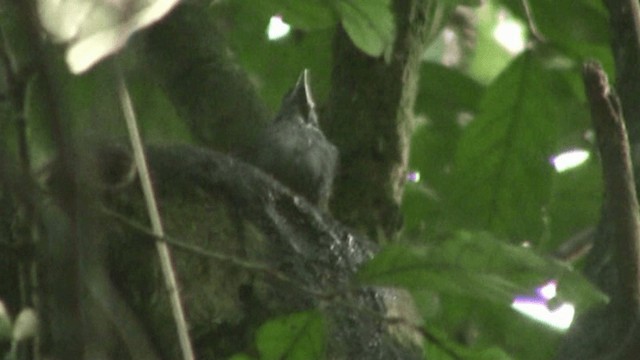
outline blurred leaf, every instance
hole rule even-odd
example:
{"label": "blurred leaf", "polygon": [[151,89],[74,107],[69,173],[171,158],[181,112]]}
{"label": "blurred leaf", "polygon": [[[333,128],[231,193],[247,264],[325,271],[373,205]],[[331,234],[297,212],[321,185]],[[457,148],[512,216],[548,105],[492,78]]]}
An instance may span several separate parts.
{"label": "blurred leaf", "polygon": [[456,147],[462,130],[455,120],[454,114],[442,115],[447,118],[440,118],[429,121],[415,130],[412,136],[410,152],[410,170],[419,172],[421,180],[417,183],[408,183],[405,189],[402,205],[404,217],[404,229],[408,231],[427,229],[432,233],[438,231],[451,221],[444,210],[445,206],[446,195],[443,191],[451,181],[451,171]]}
{"label": "blurred leaf", "polygon": [[325,335],[324,321],[322,315],[317,312],[301,312],[272,320],[261,326],[257,334],[257,346],[261,356],[260,359],[265,360],[277,359],[280,360],[302,360],[323,359]]}
{"label": "blurred leaf", "polygon": [[500,304],[509,305],[516,296],[532,293],[535,288],[551,279],[557,280],[558,284],[557,296],[559,300],[572,302],[578,311],[583,311],[591,305],[606,302],[606,296],[600,292],[579,274],[560,262],[539,256],[529,249],[504,243],[485,233],[468,233],[462,232],[452,238],[434,245],[411,246],[403,245],[394,245],[386,247],[360,270],[358,276],[363,283],[386,286],[399,286],[411,289],[427,289],[444,293],[491,301]]}
{"label": "blurred leaf", "polygon": [[428,120],[413,132],[410,153],[410,167],[412,171],[419,171],[422,180],[416,184],[407,184],[402,205],[405,218],[404,228],[410,231],[420,228],[433,229],[445,223],[443,208],[442,190],[450,181],[454,155],[462,129],[459,123],[461,117],[471,117],[476,113],[479,101],[486,88],[459,71],[439,64],[427,62],[422,65],[420,86],[416,104],[416,112],[427,114]]}
{"label": "blurred leaf", "polygon": [[555,354],[559,341],[563,338],[563,333],[529,317],[521,314],[512,309],[500,304],[482,301],[475,298],[465,297],[450,294],[441,296],[441,305],[440,316],[433,318],[429,320],[429,329],[436,328],[446,334],[450,340],[461,344],[465,344],[473,349],[483,350],[490,352],[498,347],[515,359],[520,360],[529,360],[552,359]]}
{"label": "blurred leaf", "polygon": [[272,0],[264,3],[274,11],[271,15],[280,14],[285,22],[296,28],[304,30],[309,30],[329,28],[335,24],[336,20],[335,16],[327,1],[321,0]]}
{"label": "blurred leaf", "polygon": [[484,229],[518,239],[537,240],[545,230],[544,209],[549,201],[553,171],[548,159],[552,152],[557,136],[556,124],[564,116],[559,110],[564,104],[555,92],[568,91],[563,79],[544,67],[532,52],[525,52],[514,61],[488,89],[482,101],[478,117],[470,123],[462,135],[456,155],[456,163],[451,190],[453,199],[451,209],[459,222],[469,228]]}
{"label": "blurred leaf", "polygon": [[[439,329],[432,329],[430,326],[427,330],[432,337],[438,340],[427,342],[425,346],[425,358],[431,360],[451,360],[462,359],[485,360],[510,360],[511,358],[501,349],[495,346],[491,347],[477,346],[479,347],[469,347],[451,339],[445,332]],[[452,352],[457,357],[451,357]]]}
{"label": "blurred leaf", "polygon": [[177,4],[179,0],[127,0],[118,2],[97,0],[38,0],[38,14],[43,27],[59,42],[68,43],[66,58],[68,66],[73,73],[82,73],[90,68],[102,59],[118,51],[124,46],[131,35],[161,19]]}
{"label": "blurred leaf", "polygon": [[578,233],[598,223],[602,201],[602,189],[601,168],[598,160],[592,159],[577,168],[555,175],[552,200],[549,207],[550,237],[549,244],[544,244],[543,250],[552,251],[558,248],[562,243]]}
{"label": "blurred leaf", "polygon": [[340,16],[343,27],[353,42],[357,47],[368,55],[376,57],[381,55],[392,46],[395,38],[395,27],[393,15],[390,8],[390,0],[369,0],[365,1],[353,0],[339,0],[335,2],[335,8]]}
{"label": "blurred leaf", "polygon": [[[528,2],[533,18],[538,29],[545,39],[555,46],[562,49],[567,54],[580,62],[590,58],[596,58],[602,63],[609,75],[613,75],[614,65],[610,45],[610,35],[608,19],[608,14],[602,1],[594,0],[560,1],[550,0],[537,0]],[[527,18],[522,7],[521,0],[500,0],[513,14],[518,16],[526,22]]]}
{"label": "blurred leaf", "polygon": [[416,111],[423,112],[430,118],[436,120],[445,120],[449,121],[454,120],[451,116],[461,112],[467,112],[474,113],[477,109],[480,100],[486,87],[459,71],[436,63],[427,62],[422,64],[421,71],[419,89],[416,105]]}
{"label": "blurred leaf", "polygon": [[[591,43],[608,44],[610,40],[609,26],[606,9],[602,1],[586,0],[579,0],[567,2],[560,2],[553,0],[537,0],[528,2],[531,10],[533,19],[538,29],[546,39],[566,43],[572,42],[581,43]],[[510,11],[525,20],[527,19],[522,6],[521,0],[500,0]]]}
{"label": "blurred leaf", "polygon": [[428,178],[417,184],[407,184],[404,191],[402,203],[403,223],[403,231],[410,236],[416,234],[424,234],[427,230],[431,235],[445,228],[448,224],[447,220],[442,211],[442,204],[436,192],[428,184],[429,178]]}
{"label": "blurred leaf", "polygon": [[471,77],[484,84],[490,83],[495,77],[499,75],[510,62],[514,55],[508,52],[495,38],[494,32],[501,18],[501,13],[499,8],[493,1],[489,1],[484,5],[477,9],[477,24],[475,28],[475,45],[469,67],[468,72]]}

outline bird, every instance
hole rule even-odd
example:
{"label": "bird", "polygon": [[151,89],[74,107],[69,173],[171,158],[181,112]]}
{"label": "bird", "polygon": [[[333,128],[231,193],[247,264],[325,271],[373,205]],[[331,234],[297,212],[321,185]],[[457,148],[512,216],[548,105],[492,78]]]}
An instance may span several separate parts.
{"label": "bird", "polygon": [[260,131],[254,144],[249,152],[248,161],[273,177],[280,182],[322,209],[327,210],[332,187],[338,163],[338,149],[326,138],[319,125],[318,118],[309,82],[309,71],[304,69],[299,77],[294,87],[284,96],[279,111],[272,122],[267,125]]}

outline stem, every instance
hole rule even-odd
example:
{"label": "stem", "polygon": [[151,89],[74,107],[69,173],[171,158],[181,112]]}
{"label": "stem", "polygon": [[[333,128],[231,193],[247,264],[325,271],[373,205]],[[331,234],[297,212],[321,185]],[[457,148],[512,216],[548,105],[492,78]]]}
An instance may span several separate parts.
{"label": "stem", "polygon": [[620,287],[621,304],[634,315],[638,315],[640,308],[640,228],[639,207],[637,199],[631,161],[629,144],[624,119],[618,98],[609,87],[608,81],[604,71],[599,63],[592,61],[585,64],[583,70],[583,76],[587,97],[590,104],[592,121],[598,140],[598,145],[602,160],[602,166],[605,190],[605,211],[611,220],[613,229],[613,242],[614,256],[613,263],[616,264]]}
{"label": "stem", "polygon": [[[163,228],[149,174],[140,136],[138,131],[136,118],[131,99],[123,77],[121,70],[118,70],[118,91],[132,146],[136,165],[139,175],[147,207],[148,214],[151,222],[153,234],[158,238],[162,238],[164,234]],[[162,270],[171,304],[172,310],[178,333],[179,341],[184,360],[195,360],[191,342],[189,337],[187,323],[178,289],[176,277],[171,258],[170,252],[166,243],[162,241],[156,241],[156,245]]]}
{"label": "stem", "polygon": [[[637,147],[640,143],[640,102],[636,100],[640,95],[640,52],[640,5],[638,0],[602,0],[609,12],[611,35],[611,47],[615,58],[616,78],[615,87],[620,98],[631,144]],[[634,159],[637,164],[639,159]]]}
{"label": "stem", "polygon": [[524,11],[526,16],[527,24],[532,36],[540,43],[545,43],[546,39],[544,36],[539,30],[537,26],[528,0],[521,0]]}

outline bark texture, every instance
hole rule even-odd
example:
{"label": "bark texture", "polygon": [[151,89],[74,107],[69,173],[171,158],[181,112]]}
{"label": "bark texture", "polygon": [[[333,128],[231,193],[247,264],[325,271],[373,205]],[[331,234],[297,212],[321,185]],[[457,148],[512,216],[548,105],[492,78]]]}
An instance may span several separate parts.
{"label": "bark texture", "polygon": [[419,74],[420,59],[428,39],[431,21],[428,9],[435,4],[428,0],[397,0],[393,2],[397,28],[397,38],[389,57],[373,58],[358,50],[343,30],[338,30],[334,38],[332,84],[325,126],[325,130],[330,140],[340,148],[340,168],[336,183],[331,210],[339,219],[371,236],[392,238],[402,223],[399,207],[406,179],[409,141],[412,127],[412,114]]}

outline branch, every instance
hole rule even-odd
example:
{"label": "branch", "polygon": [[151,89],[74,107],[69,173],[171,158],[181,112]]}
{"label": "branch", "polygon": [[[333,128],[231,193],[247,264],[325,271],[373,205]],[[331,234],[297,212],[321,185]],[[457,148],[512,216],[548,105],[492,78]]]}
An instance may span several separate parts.
{"label": "branch", "polygon": [[269,113],[248,76],[234,60],[223,37],[209,14],[211,10],[206,6],[192,2],[183,2],[169,15],[147,33],[146,40],[145,58],[181,117],[189,126],[193,137],[202,145],[221,151],[237,150],[253,143],[262,126],[269,121]]}
{"label": "branch", "polygon": [[388,61],[381,57],[373,58],[358,50],[343,29],[339,28],[334,39],[333,48],[333,59],[334,63],[330,96],[327,107],[328,121],[324,123],[327,136],[340,149],[340,170],[337,176],[331,205],[331,209],[338,219],[361,230],[375,240],[381,234],[391,239],[398,229],[401,221],[399,207],[407,172],[409,139],[411,135],[413,103],[415,99],[422,53],[437,22],[441,4],[432,0],[392,1],[397,25],[397,37]]}
{"label": "branch", "polygon": [[[328,292],[317,290],[302,283],[292,278],[283,272],[269,265],[255,261],[238,257],[233,255],[210,250],[166,234],[159,235],[152,230],[137,222],[113,210],[104,207],[99,210],[106,215],[120,222],[135,231],[145,235],[154,241],[166,243],[176,250],[215,261],[231,264],[240,268],[265,274],[275,279],[289,284],[304,292],[323,300],[330,300],[342,294],[339,292]],[[136,237],[135,240],[148,240],[144,237]]]}
{"label": "branch", "polygon": [[618,97],[610,89],[605,72],[597,62],[593,61],[585,63],[583,70],[583,78],[587,97],[590,104],[592,121],[598,141],[598,145],[601,156],[604,183],[605,200],[604,211],[611,220],[613,229],[613,240],[614,258],[613,262],[617,267],[620,289],[621,302],[624,307],[637,315],[640,309],[640,227],[639,210],[631,162],[629,145],[623,116]]}
{"label": "branch", "polygon": [[[81,295],[82,284],[80,260],[80,249],[82,245],[78,225],[78,191],[75,179],[75,165],[72,159],[73,147],[69,133],[69,125],[68,118],[60,90],[61,86],[56,80],[55,73],[49,60],[53,53],[43,45],[35,2],[18,0],[8,0],[1,3],[3,20],[10,22],[15,20],[15,33],[21,41],[18,52],[27,58],[12,60],[26,60],[28,69],[38,75],[43,95],[41,102],[42,110],[48,116],[48,130],[53,140],[59,161],[60,178],[66,186],[57,190],[56,195],[69,221],[68,227],[60,221],[47,224],[47,217],[55,217],[57,221],[65,217],[58,214],[39,213],[44,231],[42,235],[45,241],[37,241],[37,246],[39,279],[37,293],[43,296],[34,301],[40,315],[45,318],[40,333],[41,346],[36,349],[37,357],[41,348],[55,358],[80,359],[84,357],[84,348],[87,331],[85,326]],[[15,65],[18,71],[25,70],[19,61]]]}
{"label": "branch", "polygon": [[[118,68],[118,91],[124,114],[133,150],[135,161],[142,187],[149,217],[151,221],[153,232],[158,238],[162,238],[164,234],[163,228],[149,174],[140,136],[138,131],[136,119],[132,103],[121,71]],[[187,323],[181,299],[178,290],[178,286],[175,271],[173,267],[170,251],[166,243],[160,241],[156,241],[156,246],[163,275],[167,291],[169,296],[173,314],[177,329],[179,342],[184,360],[191,360],[195,359],[193,350],[189,336]]]}
{"label": "branch", "polygon": [[640,102],[636,100],[640,95],[640,51],[640,6],[637,0],[603,0],[608,9],[610,22],[612,50],[614,54],[616,71],[616,82],[615,86],[620,98],[631,144],[636,145],[640,144]]}
{"label": "branch", "polygon": [[526,18],[528,27],[531,34],[536,41],[540,43],[545,43],[546,39],[544,35],[540,32],[537,26],[533,13],[529,4],[529,0],[521,0],[524,11]]}

